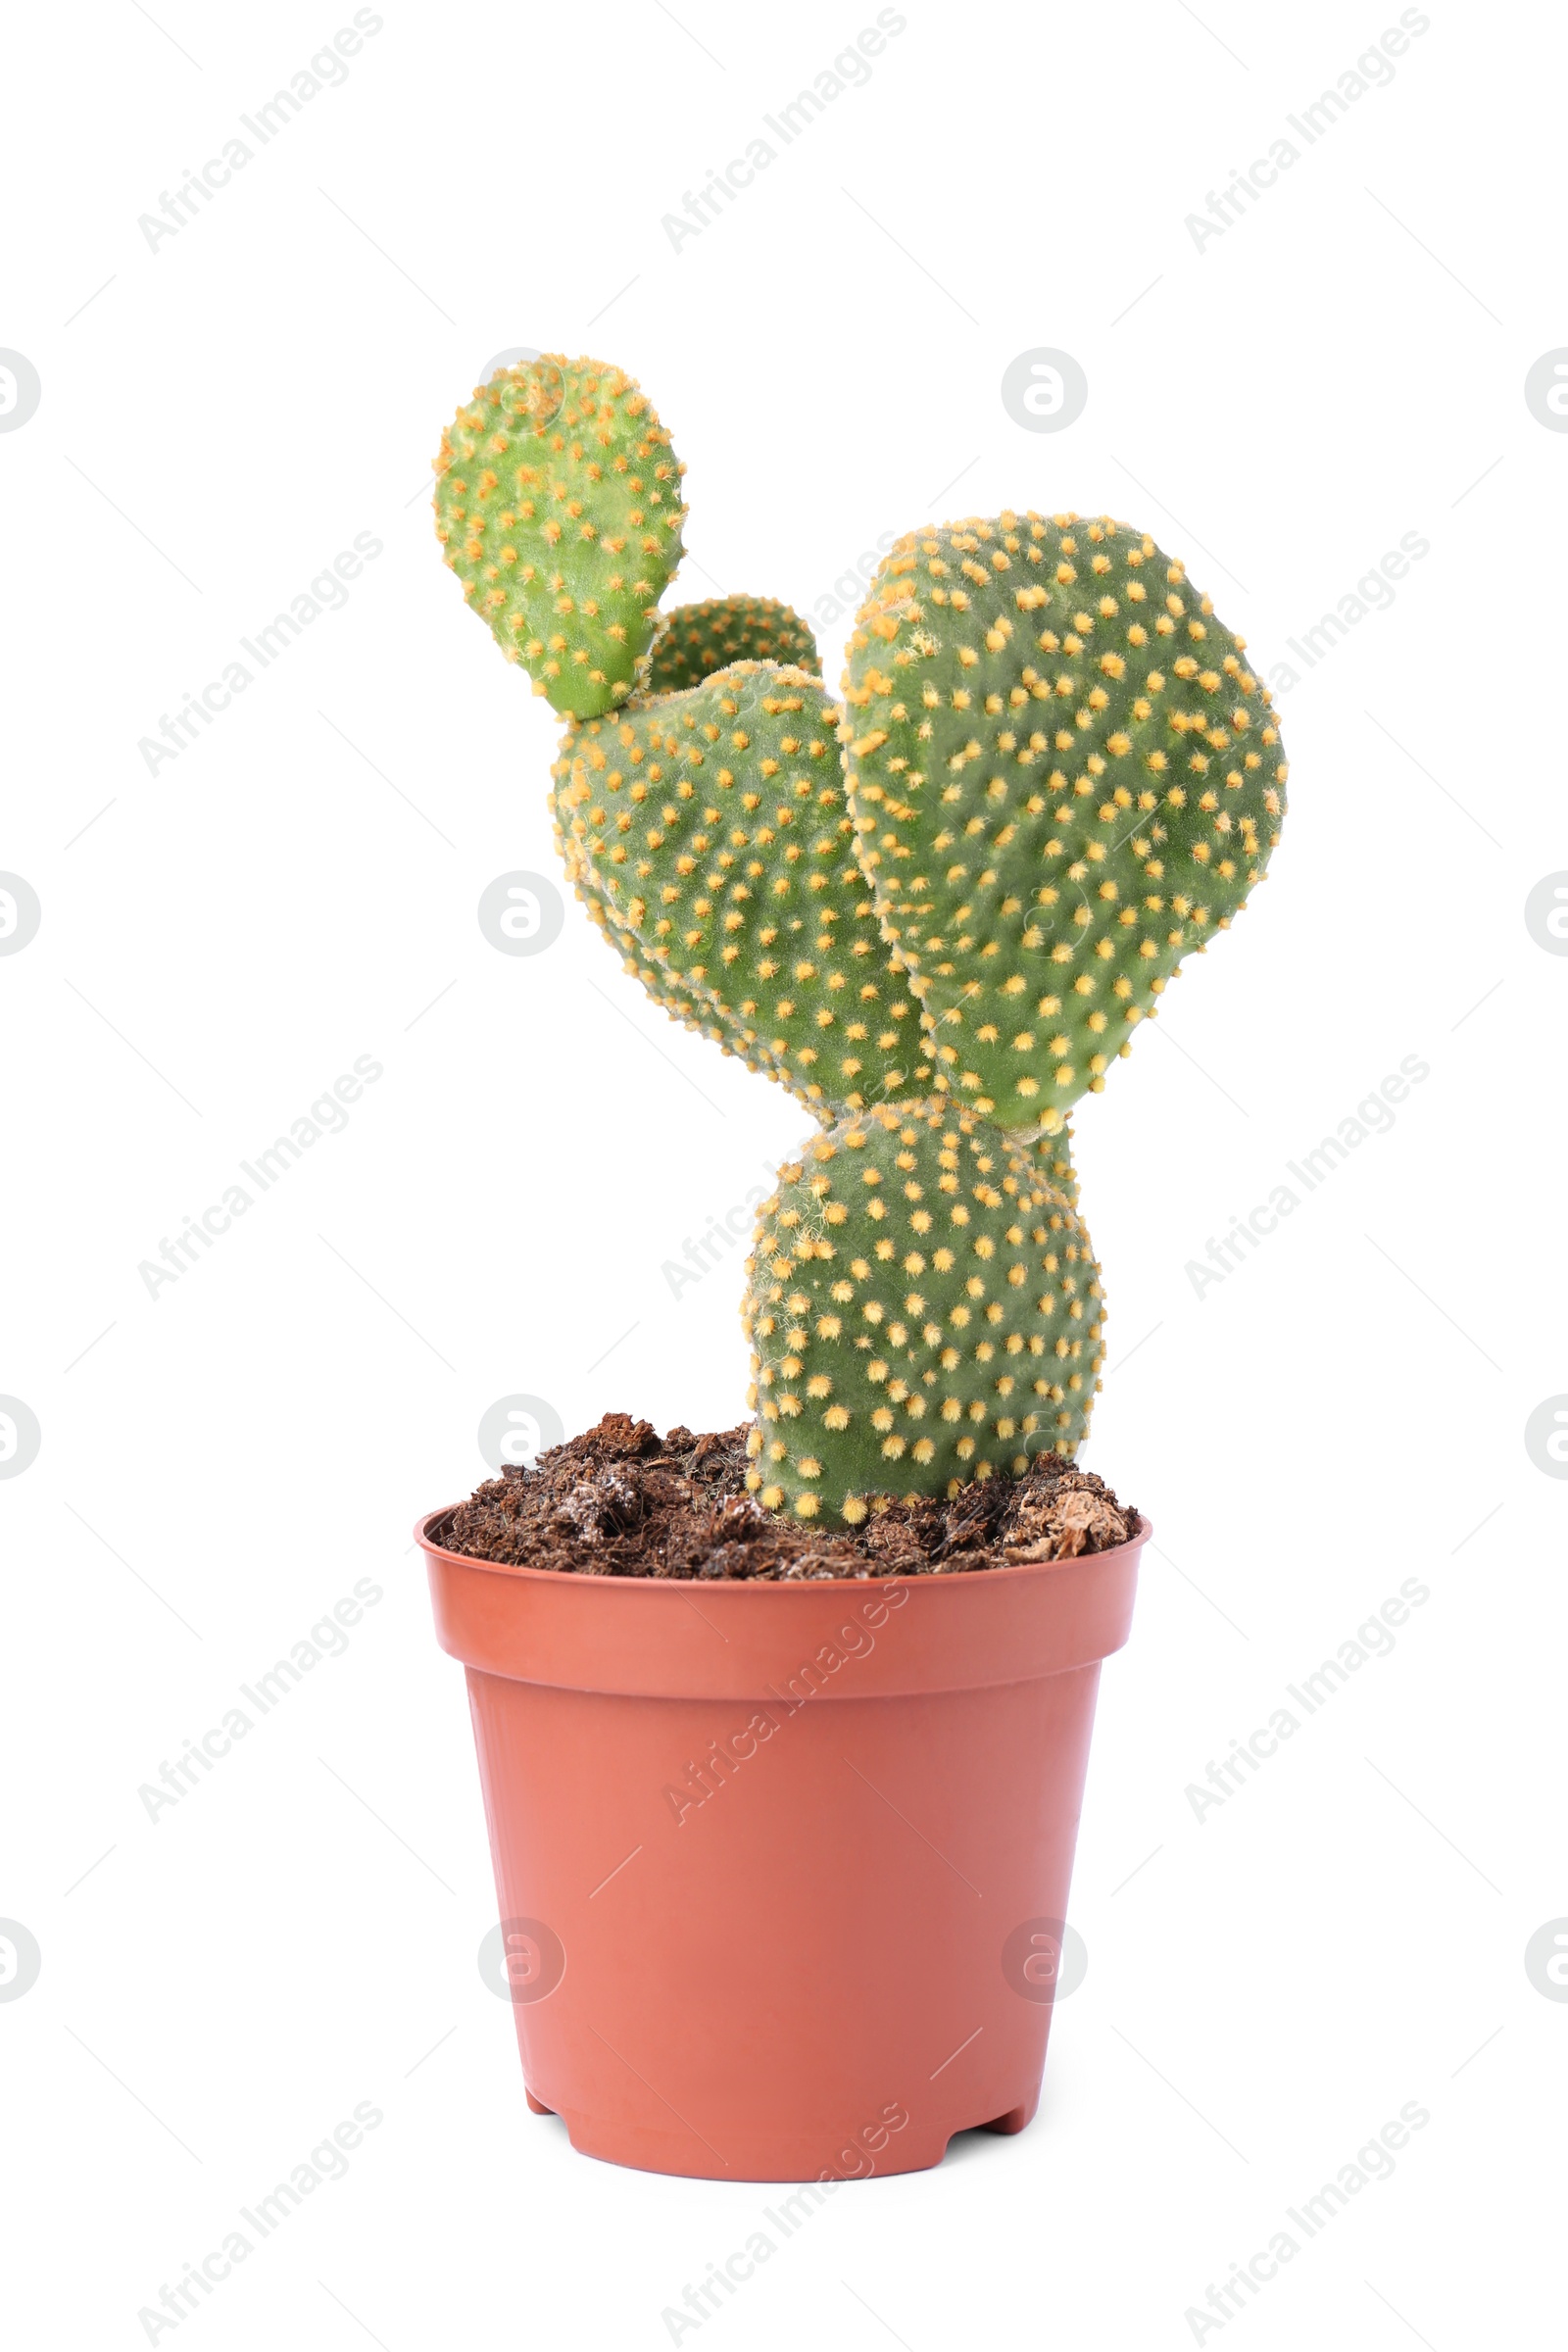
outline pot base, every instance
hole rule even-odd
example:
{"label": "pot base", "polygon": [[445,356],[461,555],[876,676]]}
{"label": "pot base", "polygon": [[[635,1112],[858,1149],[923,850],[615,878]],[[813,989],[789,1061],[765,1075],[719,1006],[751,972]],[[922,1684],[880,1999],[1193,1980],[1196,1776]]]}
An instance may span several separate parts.
{"label": "pot base", "polygon": [[793,2163],[777,2148],[734,2164],[699,2162],[664,2141],[663,2136],[551,2108],[524,2086],[529,2111],[540,2116],[560,2115],[574,2152],[622,2167],[679,2177],[835,2186],[854,2179],[889,2176],[937,2168],[943,2162],[953,2139],[970,2129],[1004,2136],[1018,2133],[1035,2118],[1040,2094],[1038,2084],[1032,2094],[1003,2115],[982,2123],[964,2124],[907,2138],[904,2129],[874,2160],[867,2151],[855,2151],[858,2171],[837,2171],[812,2164],[811,2152]]}

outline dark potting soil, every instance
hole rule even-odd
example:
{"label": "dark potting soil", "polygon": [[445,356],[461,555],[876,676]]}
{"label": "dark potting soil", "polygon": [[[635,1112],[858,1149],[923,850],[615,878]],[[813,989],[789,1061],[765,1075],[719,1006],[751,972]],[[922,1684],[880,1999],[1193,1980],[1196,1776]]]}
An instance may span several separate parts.
{"label": "dark potting soil", "polygon": [[1108,1549],[1126,1541],[1137,1527],[1137,1510],[1121,1504],[1099,1477],[1047,1453],[1020,1478],[993,1477],[965,1488],[954,1498],[889,1499],[858,1527],[814,1531],[766,1511],[746,1490],[748,1426],[700,1436],[676,1426],[662,1441],[650,1423],[611,1412],[596,1427],[541,1454],[533,1469],[509,1467],[429,1529],[430,1539],[446,1550],[494,1562],[585,1575],[676,1579],[785,1581],[949,1574]]}

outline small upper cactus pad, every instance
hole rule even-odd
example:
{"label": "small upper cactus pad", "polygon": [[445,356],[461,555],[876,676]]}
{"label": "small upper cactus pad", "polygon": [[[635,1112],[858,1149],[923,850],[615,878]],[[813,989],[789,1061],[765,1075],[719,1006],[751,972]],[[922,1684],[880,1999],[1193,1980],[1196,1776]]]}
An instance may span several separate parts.
{"label": "small upper cactus pad", "polygon": [[742,1039],[818,1112],[930,1092],[934,1072],[917,1007],[882,947],[869,886],[856,858],[838,747],[839,710],[817,678],[773,664],[740,663],[682,693],[629,705],[617,716],[577,727],[557,772],[556,807],[572,872],[586,864],[595,894],[677,984],[709,994]]}
{"label": "small upper cactus pad", "polygon": [[740,594],[678,606],[659,615],[646,687],[650,694],[675,693],[702,682],[713,672],[741,661],[770,661],[820,675],[820,662],[812,632],[789,605],[770,599]]}
{"label": "small upper cactus pad", "polygon": [[1152,539],[1110,519],[1009,514],[908,533],[884,560],[855,625],[845,681],[853,735],[846,759],[853,811],[889,944],[907,970],[932,1025],[942,1087],[953,1088],[1003,1129],[1050,1127],[1102,1073],[1186,954],[1227,925],[1267,864],[1284,809],[1285,767],[1270,701],[1234,636]]}
{"label": "small upper cactus pad", "polygon": [[604,713],[628,698],[653,638],[657,607],[682,557],[680,466],[651,405],[630,376],[599,363],[552,356],[502,371],[474,393],[442,436],[435,494],[438,536],[470,603],[486,621],[508,658],[522,664],[559,712],[578,717]]}
{"label": "small upper cactus pad", "polygon": [[1053,1448],[1070,1456],[1083,1440],[1102,1363],[1102,1288],[1087,1234],[1069,1200],[1029,1154],[952,1101],[884,1107],[844,1120],[781,1170],[778,1192],[760,1208],[744,1315],[753,1345],[752,1488],[767,1505],[856,1525],[877,1493],[942,1491],[996,1472],[1021,1474],[1033,1452]]}

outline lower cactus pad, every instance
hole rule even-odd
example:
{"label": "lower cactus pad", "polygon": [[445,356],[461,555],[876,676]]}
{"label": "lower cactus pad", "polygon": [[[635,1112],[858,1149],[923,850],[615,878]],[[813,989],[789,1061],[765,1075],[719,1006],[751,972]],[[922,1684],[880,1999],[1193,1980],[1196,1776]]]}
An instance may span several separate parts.
{"label": "lower cactus pad", "polygon": [[753,1489],[766,1505],[829,1523],[858,1524],[878,1494],[940,1493],[994,1474],[1020,1475],[1038,1451],[1074,1455],[1085,1434],[1102,1361],[1101,1278],[1082,1220],[1040,1163],[956,1103],[929,1102],[849,1117],[804,1149],[760,1211],[743,1316],[753,1348]]}

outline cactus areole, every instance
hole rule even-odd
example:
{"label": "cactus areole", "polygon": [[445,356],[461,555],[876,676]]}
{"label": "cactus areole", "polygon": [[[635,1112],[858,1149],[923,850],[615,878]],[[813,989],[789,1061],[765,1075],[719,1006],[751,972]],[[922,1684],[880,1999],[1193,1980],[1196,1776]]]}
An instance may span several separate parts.
{"label": "cactus areole", "polygon": [[824,1526],[857,1526],[891,1497],[956,1494],[974,1479],[1020,1476],[1042,1450],[1073,1457],[1084,1440],[1104,1357],[1103,1294],[1070,1164],[1068,1113],[1130,1047],[1185,956],[1227,927],[1266,869],[1285,809],[1286,763],[1268,692],[1203,593],[1151,536],[1109,517],[1010,511],[911,530],[883,559],[855,622],[839,703],[824,688],[809,628],[784,604],[742,595],[660,611],[682,555],[681,465],[646,395],[617,368],[553,354],[499,373],[460,410],[436,458],[437,533],[468,603],[566,723],[552,789],[558,843],[577,896],[623,964],[664,1009],[793,1093],[816,1125],[759,1212],[743,1311],[752,1349],[751,1489],[764,1507]]}

